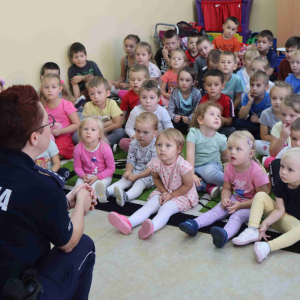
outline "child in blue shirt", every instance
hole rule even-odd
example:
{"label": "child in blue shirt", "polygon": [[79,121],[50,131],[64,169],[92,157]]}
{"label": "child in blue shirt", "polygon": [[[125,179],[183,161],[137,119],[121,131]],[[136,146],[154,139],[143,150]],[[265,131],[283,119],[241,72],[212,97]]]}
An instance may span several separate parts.
{"label": "child in blue shirt", "polygon": [[254,136],[256,140],[260,140],[260,124],[259,119],[262,112],[263,111],[271,106],[270,96],[267,92],[269,85],[269,78],[266,73],[261,71],[256,71],[250,78],[250,92],[245,95],[242,102],[240,111],[238,115],[239,119],[235,120],[233,125],[237,130],[244,129],[248,130]]}
{"label": "child in blue shirt", "polygon": [[291,56],[290,65],[293,72],[293,74],[290,74],[284,81],[292,85],[294,92],[294,94],[299,94],[300,92],[300,50],[295,50],[292,54]]}
{"label": "child in blue shirt", "polygon": [[279,67],[278,66],[278,56],[275,50],[271,49],[273,45],[273,41],[274,37],[272,32],[269,30],[263,30],[258,34],[257,39],[257,47],[259,52],[262,57],[266,57],[270,63],[270,68],[267,72],[270,77],[271,75],[270,80],[272,81],[276,80],[276,76],[273,75],[274,69]]}

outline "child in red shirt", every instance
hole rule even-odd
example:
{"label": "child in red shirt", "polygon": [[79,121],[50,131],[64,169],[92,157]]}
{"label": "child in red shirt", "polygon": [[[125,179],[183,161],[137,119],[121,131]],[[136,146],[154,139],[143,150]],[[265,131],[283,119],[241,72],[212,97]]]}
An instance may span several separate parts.
{"label": "child in red shirt", "polygon": [[225,86],[223,73],[219,70],[215,69],[211,69],[206,72],[204,76],[204,88],[207,92],[207,95],[203,96],[199,102],[198,105],[206,102],[210,100],[219,104],[223,109],[221,119],[223,126],[217,131],[222,134],[223,134],[227,137],[236,130],[231,126],[232,122],[232,118],[234,117],[234,108],[232,100],[228,96],[221,93],[222,90]]}
{"label": "child in red shirt", "polygon": [[188,37],[188,42],[187,44],[188,50],[185,51],[186,57],[187,55],[187,60],[190,67],[193,68],[194,62],[196,59],[200,54],[197,48],[197,46],[196,44],[199,38],[201,37],[199,33],[191,33]]}

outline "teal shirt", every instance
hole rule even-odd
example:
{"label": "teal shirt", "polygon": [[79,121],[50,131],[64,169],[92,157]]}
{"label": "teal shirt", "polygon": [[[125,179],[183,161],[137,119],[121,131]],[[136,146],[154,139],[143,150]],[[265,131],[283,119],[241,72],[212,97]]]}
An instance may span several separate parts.
{"label": "teal shirt", "polygon": [[195,167],[198,167],[206,163],[212,162],[216,162],[222,164],[220,156],[221,156],[220,151],[226,150],[227,146],[227,138],[222,134],[216,132],[215,136],[210,138],[203,136],[199,128],[191,128],[187,136],[187,142],[191,142],[195,144]]}
{"label": "teal shirt", "polygon": [[243,93],[246,87],[245,86],[243,83],[241,78],[236,74],[232,74],[231,78],[230,79],[226,84],[225,82],[225,88],[221,92],[231,98],[234,103],[235,100],[235,94],[240,92]]}
{"label": "teal shirt", "polygon": [[180,105],[179,110],[179,115],[185,116],[189,116],[193,110],[194,109],[192,105],[192,93],[190,93],[190,95],[188,99],[186,100],[183,98],[181,93],[179,89],[178,90],[179,100]]}

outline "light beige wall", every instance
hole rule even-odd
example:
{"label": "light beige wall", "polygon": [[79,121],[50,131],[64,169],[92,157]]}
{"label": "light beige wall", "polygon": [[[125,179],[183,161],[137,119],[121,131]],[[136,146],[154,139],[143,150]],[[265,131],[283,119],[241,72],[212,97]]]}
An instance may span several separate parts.
{"label": "light beige wall", "polygon": [[69,47],[72,43],[77,41],[83,43],[87,49],[88,59],[95,61],[107,79],[117,79],[120,74],[120,60],[123,55],[123,40],[126,35],[132,33],[136,34],[144,41],[150,42],[157,49],[157,44],[153,37],[155,24],[160,22],[176,24],[180,20],[193,21],[196,17],[196,8],[194,0],[153,0],[149,1],[141,0],[90,0],[86,1],[78,0],[67,1],[55,0],[48,1],[34,0],[11,0],[5,2],[5,10],[2,10],[0,21],[1,57],[0,74],[6,81],[6,87],[12,84],[30,84],[39,89],[39,74],[41,66],[48,61],[54,61],[60,66],[62,79],[67,80],[67,72],[70,62],[67,55]]}
{"label": "light beige wall", "polygon": [[271,30],[275,38],[276,36],[277,38],[277,4],[278,0],[254,0],[252,6],[250,17],[249,27],[252,32],[258,32],[266,29]]}
{"label": "light beige wall", "polygon": [[[39,72],[42,65],[48,61],[55,61],[61,68],[61,78],[67,81],[67,72],[70,62],[67,55],[69,47],[75,41],[83,43],[86,47],[88,54],[88,59],[93,60],[97,63],[106,78],[111,79],[117,79],[120,73],[120,59],[124,54],[122,45],[124,37],[130,33],[138,34],[141,39],[151,43],[157,51],[157,44],[153,37],[155,24],[160,22],[176,24],[180,20],[190,21],[197,20],[195,0],[153,0],[149,1],[143,0],[89,0],[85,2],[81,0],[64,1],[56,0],[47,1],[35,0],[11,0],[5,2],[5,10],[1,12],[0,25],[1,53],[0,75],[6,80],[6,87],[12,84],[30,84],[39,89]],[[276,37],[277,0],[254,0],[250,20],[250,30],[259,31],[263,29],[271,29]]]}

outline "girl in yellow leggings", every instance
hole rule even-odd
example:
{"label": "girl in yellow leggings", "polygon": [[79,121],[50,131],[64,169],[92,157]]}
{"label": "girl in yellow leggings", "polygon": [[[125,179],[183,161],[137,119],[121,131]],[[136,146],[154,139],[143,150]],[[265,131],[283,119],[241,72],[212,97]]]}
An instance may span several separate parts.
{"label": "girl in yellow leggings", "polygon": [[[280,178],[275,184],[273,191],[276,198],[276,202],[273,201],[268,194],[261,192],[257,193],[254,198],[251,209],[248,228],[237,237],[232,240],[235,245],[245,245],[252,242],[256,242],[254,248],[257,262],[261,262],[272,251],[278,250],[292,245],[300,240],[300,147],[289,149],[282,157],[280,170],[279,174]],[[281,236],[268,242],[266,232],[269,225],[275,229],[283,233]],[[262,215],[265,215],[266,219],[260,224]],[[263,238],[267,242],[258,242]]]}

